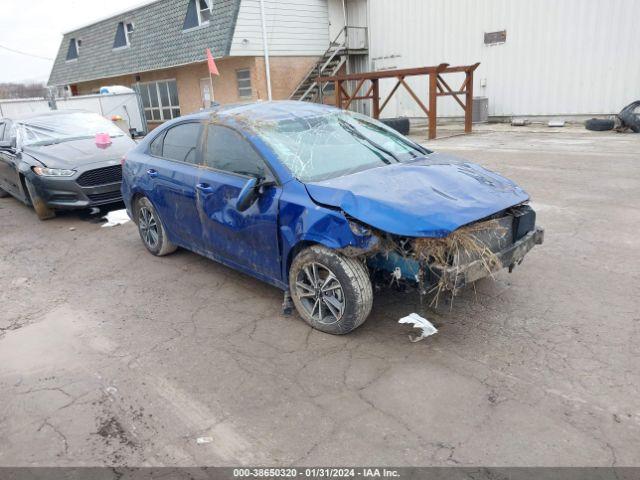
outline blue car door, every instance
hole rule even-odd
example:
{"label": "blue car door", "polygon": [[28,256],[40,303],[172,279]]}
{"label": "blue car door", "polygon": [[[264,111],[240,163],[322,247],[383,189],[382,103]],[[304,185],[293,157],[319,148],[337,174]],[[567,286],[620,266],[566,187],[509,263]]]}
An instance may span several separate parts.
{"label": "blue car door", "polygon": [[202,235],[201,224],[196,206],[196,187],[201,169],[199,166],[202,125],[198,122],[187,122],[178,124],[168,129],[151,143],[149,155],[142,175],[146,177],[147,193],[159,214],[171,239],[182,246],[195,250],[202,249]]}
{"label": "blue car door", "polygon": [[[197,202],[202,222],[202,232],[206,251],[213,255],[250,271],[267,280],[281,280],[280,256],[278,238],[278,203],[282,188],[277,185],[272,174],[262,158],[248,141],[237,131],[225,126],[217,125],[208,125],[206,129],[203,145],[203,167],[197,189]],[[269,183],[262,187],[256,200],[247,210],[240,212],[236,207],[237,198],[243,187],[251,177],[265,178]]]}

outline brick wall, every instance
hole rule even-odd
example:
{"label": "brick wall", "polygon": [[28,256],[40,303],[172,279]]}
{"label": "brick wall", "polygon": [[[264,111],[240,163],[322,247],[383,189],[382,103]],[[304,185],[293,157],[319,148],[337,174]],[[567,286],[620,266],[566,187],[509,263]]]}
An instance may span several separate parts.
{"label": "brick wall", "polygon": [[[263,57],[228,57],[215,61],[221,76],[213,78],[214,94],[216,102],[224,104],[267,99],[266,76]],[[140,73],[140,82],[147,82],[172,79],[176,80],[181,111],[182,115],[195,112],[202,108],[202,98],[200,80],[209,78],[206,61],[169,69]],[[274,100],[286,99],[318,59],[314,57],[270,57],[272,92]],[[77,84],[79,95],[97,93],[102,86],[117,85],[132,86],[136,81],[136,75],[122,76]],[[251,73],[252,98],[240,98],[238,92],[236,70],[249,69]],[[154,127],[154,122],[149,122],[150,129]]]}
{"label": "brick wall", "polygon": [[[319,58],[313,57],[270,57],[270,69],[272,89],[272,95],[274,100],[287,99],[303,78],[314,65]],[[255,57],[256,63],[256,83],[258,91],[262,99],[267,99],[267,89],[264,57]]]}

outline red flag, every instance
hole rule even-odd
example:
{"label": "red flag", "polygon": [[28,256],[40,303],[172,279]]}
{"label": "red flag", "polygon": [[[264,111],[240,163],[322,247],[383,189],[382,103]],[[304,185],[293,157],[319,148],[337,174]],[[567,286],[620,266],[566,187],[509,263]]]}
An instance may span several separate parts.
{"label": "red flag", "polygon": [[207,58],[208,64],[208,68],[211,74],[214,75],[218,76],[220,75],[216,65],[213,57],[209,48],[207,48],[206,51]]}

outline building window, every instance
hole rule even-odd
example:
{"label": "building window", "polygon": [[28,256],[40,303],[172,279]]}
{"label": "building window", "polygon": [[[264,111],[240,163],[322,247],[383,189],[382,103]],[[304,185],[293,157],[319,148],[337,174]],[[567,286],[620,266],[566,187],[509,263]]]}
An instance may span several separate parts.
{"label": "building window", "polygon": [[211,19],[212,13],[212,9],[211,5],[213,0],[198,0],[199,6],[199,24],[202,25],[208,24]]}
{"label": "building window", "polygon": [[251,75],[250,69],[236,70],[237,80],[238,92],[239,98],[252,98]]}
{"label": "building window", "polygon": [[81,43],[81,41],[74,38],[71,38],[69,44],[66,60],[67,61],[77,60],[78,59]]}
{"label": "building window", "polygon": [[134,28],[132,23],[119,22],[117,26],[115,40],[114,39],[113,49],[126,48],[130,46],[131,36],[133,32]]}
{"label": "building window", "polygon": [[126,31],[127,43],[129,46],[131,42],[131,37],[133,33],[134,29],[134,24],[132,23],[126,23],[125,27]]}
{"label": "building window", "polygon": [[173,80],[164,81],[141,83],[137,85],[142,101],[147,121],[152,121],[160,122],[169,120],[180,116],[180,111],[176,81]]}
{"label": "building window", "polygon": [[190,0],[188,4],[186,17],[183,26],[183,30],[187,30],[201,26],[208,25],[212,17],[212,10],[213,0]]}

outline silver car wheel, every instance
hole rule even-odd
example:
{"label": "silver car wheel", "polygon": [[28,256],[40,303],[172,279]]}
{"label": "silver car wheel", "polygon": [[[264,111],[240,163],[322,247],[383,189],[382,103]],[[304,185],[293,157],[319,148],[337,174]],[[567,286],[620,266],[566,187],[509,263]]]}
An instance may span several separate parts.
{"label": "silver car wheel", "polygon": [[322,324],[329,325],[336,323],[342,318],[345,308],[345,296],[341,285],[339,281],[330,269],[319,263],[312,262],[304,265],[297,275],[295,286],[297,295],[303,307],[310,317]]}
{"label": "silver car wheel", "polygon": [[153,249],[157,248],[159,239],[158,224],[152,212],[144,205],[139,211],[139,220],[138,224],[142,237],[148,248]]}

